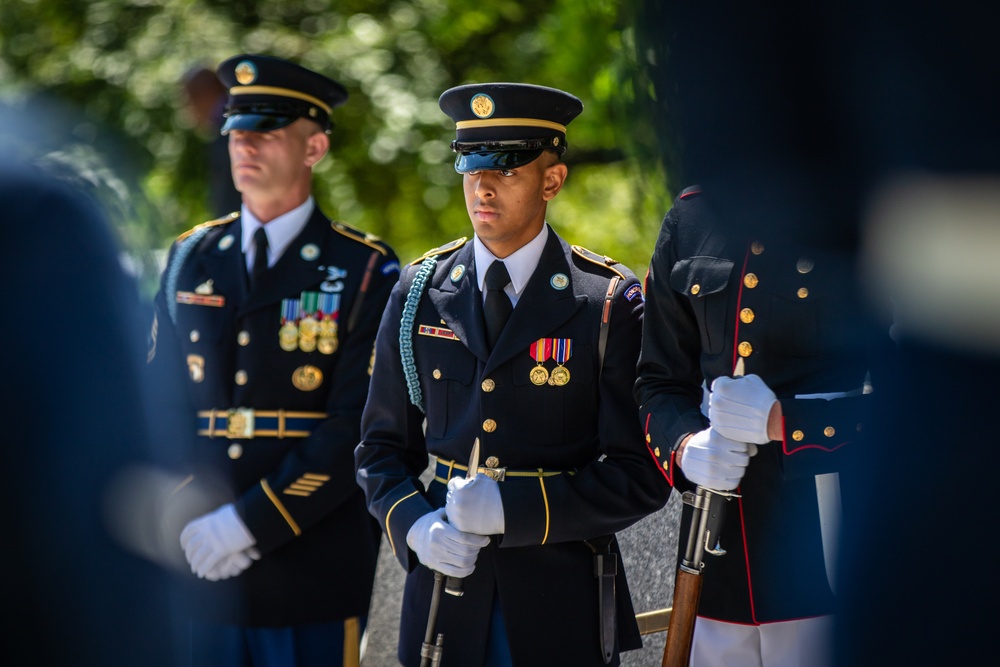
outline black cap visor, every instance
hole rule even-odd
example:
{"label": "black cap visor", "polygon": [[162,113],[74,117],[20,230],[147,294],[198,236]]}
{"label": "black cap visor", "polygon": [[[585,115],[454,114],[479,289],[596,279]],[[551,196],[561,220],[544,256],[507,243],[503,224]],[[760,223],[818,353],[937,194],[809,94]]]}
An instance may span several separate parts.
{"label": "black cap visor", "polygon": [[228,116],[220,131],[223,136],[232,130],[240,130],[258,132],[267,132],[285,127],[297,120],[298,116],[292,115],[273,115],[246,113],[236,113]]}
{"label": "black cap visor", "polygon": [[480,152],[459,154],[455,163],[455,168],[458,173],[465,173],[484,170],[510,170],[528,164],[539,157],[544,149],[534,150]]}

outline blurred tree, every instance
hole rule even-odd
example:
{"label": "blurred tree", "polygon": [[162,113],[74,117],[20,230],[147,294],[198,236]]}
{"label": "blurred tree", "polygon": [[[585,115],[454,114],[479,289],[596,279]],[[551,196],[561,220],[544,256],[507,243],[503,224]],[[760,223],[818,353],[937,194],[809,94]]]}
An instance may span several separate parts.
{"label": "blurred tree", "polygon": [[291,59],[343,82],[352,95],[336,112],[332,154],[317,168],[315,192],[329,215],[388,239],[404,259],[471,231],[449,145],[455,129],[437,106],[437,96],[450,86],[477,81],[521,81],[563,88],[584,100],[585,110],[570,132],[570,183],[550,209],[550,222],[574,241],[612,256],[642,274],[670,195],[655,139],[653,89],[643,72],[648,55],[638,53],[634,41],[635,0],[499,0],[471,5],[457,0],[181,0],[4,0],[0,7],[0,95],[44,93],[70,102],[77,111],[52,138],[64,151],[70,143],[92,144],[104,128],[115,128],[130,172],[122,181],[148,206],[134,206],[126,225],[152,231],[132,235],[132,242],[163,249],[174,235],[220,213],[207,210],[205,166],[198,162],[200,136],[184,107],[180,80],[193,64],[218,62],[238,52],[261,52]]}

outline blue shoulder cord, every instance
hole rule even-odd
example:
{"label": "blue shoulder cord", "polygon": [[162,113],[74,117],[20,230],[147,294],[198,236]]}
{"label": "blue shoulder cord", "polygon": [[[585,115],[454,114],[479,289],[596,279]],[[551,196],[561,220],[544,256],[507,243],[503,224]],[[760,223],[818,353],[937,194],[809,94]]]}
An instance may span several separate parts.
{"label": "blue shoulder cord", "polygon": [[425,412],[413,351],[413,332],[416,310],[427,280],[433,272],[437,262],[437,257],[428,257],[423,261],[412,282],[401,315],[399,336],[400,354],[401,360],[411,402],[423,413]]}

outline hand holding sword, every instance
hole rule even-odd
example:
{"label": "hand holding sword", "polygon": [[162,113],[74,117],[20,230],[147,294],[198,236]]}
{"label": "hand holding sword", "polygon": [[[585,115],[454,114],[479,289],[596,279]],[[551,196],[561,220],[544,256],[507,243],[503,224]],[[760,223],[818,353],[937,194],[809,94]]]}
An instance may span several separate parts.
{"label": "hand holding sword", "polygon": [[[417,554],[422,563],[434,570],[434,580],[424,640],[421,649],[421,667],[435,667],[440,664],[443,652],[443,633],[436,633],[436,620],[441,598],[442,589],[454,596],[463,595],[462,578],[472,572],[476,553],[490,541],[486,537],[465,533],[448,524],[445,507],[418,519],[407,535],[407,543]],[[469,479],[475,476],[478,466],[480,444],[478,437],[473,444],[467,475]],[[457,573],[445,575],[442,569]]]}

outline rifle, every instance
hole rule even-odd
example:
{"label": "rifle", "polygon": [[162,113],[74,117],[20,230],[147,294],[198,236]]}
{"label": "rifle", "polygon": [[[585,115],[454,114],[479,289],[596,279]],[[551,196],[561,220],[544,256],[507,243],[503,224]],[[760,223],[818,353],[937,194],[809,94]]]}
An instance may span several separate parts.
{"label": "rifle", "polygon": [[[718,535],[723,521],[725,502],[737,494],[713,490],[698,486],[695,492],[685,492],[682,497],[683,503],[693,507],[693,514],[685,552],[677,571],[674,587],[673,605],[669,620],[662,667],[688,667],[695,620],[703,584],[702,573],[704,552],[714,555],[723,555],[727,552],[718,545]],[[715,547],[710,546],[714,539]]]}

